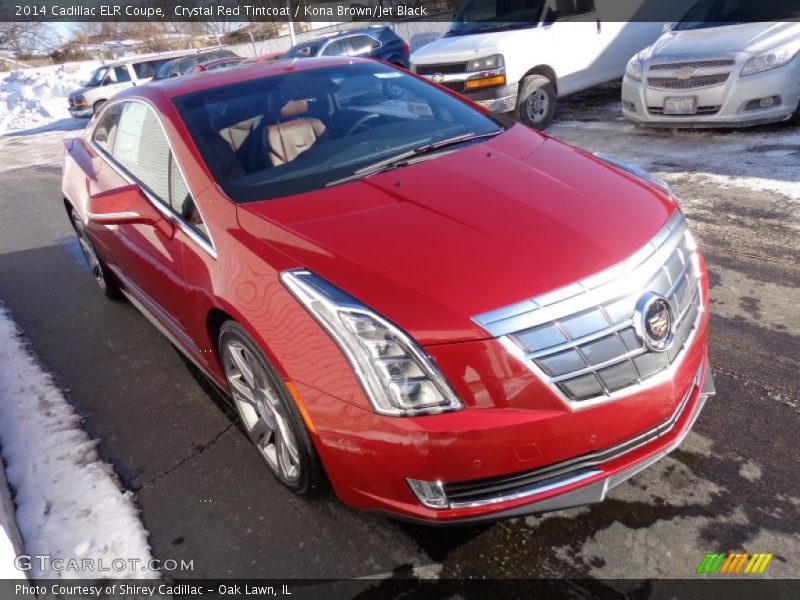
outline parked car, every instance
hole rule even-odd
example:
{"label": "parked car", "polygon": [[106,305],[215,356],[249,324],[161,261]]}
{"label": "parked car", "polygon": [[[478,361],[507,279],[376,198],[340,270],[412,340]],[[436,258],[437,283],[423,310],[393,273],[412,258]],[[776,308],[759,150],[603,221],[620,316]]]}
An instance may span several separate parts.
{"label": "parked car", "polygon": [[558,98],[600,84],[622,78],[630,55],[654,42],[661,33],[662,24],[653,22],[619,22],[619,8],[614,6],[615,0],[522,0],[515,2],[500,0],[465,0],[444,37],[416,50],[411,57],[412,69],[437,83],[463,94],[490,110],[502,113],[512,112],[523,123],[541,130],[551,121]]}
{"label": "parked car", "polygon": [[195,65],[191,72],[195,73],[217,70],[239,65],[247,59],[237,56],[232,57],[221,58],[207,62],[199,63]]}
{"label": "parked car", "polygon": [[149,82],[156,74],[163,64],[177,57],[185,55],[187,51],[150,55],[130,57],[108,63],[97,68],[93,73],[85,86],[70,93],[68,97],[69,111],[74,118],[90,117],[109,99],[118,92],[124,89]]}
{"label": "parked car", "polygon": [[[687,13],[683,20],[673,26],[651,46],[634,56],[629,62],[622,90],[623,115],[631,121],[650,126],[682,127],[745,126],[786,120],[800,113],[800,23],[787,20],[800,18],[800,9],[797,4],[773,0],[754,2],[722,0],[703,0]],[[775,22],[757,22],[773,17]]]}
{"label": "parked car", "polygon": [[[350,505],[424,522],[469,522],[554,510],[602,500],[608,490],[665,455],[682,441],[713,389],[707,356],[708,282],[704,263],[675,198],[666,184],[629,165],[588,153],[501,118],[404,70],[372,60],[324,58],[311,61],[282,61],[174,79],[126,90],[109,102],[81,137],[66,141],[62,189],[65,206],[97,284],[108,297],[123,293],[232,400],[246,431],[271,472],[288,488],[300,494],[319,490],[325,473],[339,498]],[[385,94],[387,78],[403,89],[403,98]]]}
{"label": "parked car", "polygon": [[319,56],[350,56],[376,58],[405,68],[409,68],[409,46],[389,26],[382,26],[346,31],[314,39],[297,44],[284,54],[285,58],[303,58]]}
{"label": "parked car", "polygon": [[155,81],[185,75],[196,71],[194,67],[220,59],[230,59],[239,58],[234,52],[224,49],[218,49],[210,51],[177,58],[162,65],[153,79]]}

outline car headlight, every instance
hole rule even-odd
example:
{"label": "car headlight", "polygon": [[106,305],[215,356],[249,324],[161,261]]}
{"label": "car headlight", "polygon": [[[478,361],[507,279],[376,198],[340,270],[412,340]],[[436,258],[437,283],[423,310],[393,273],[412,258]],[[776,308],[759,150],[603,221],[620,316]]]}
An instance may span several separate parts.
{"label": "car headlight", "polygon": [[643,78],[643,64],[638,54],[630,59],[627,65],[626,70],[626,76],[630,79],[634,81],[641,82]]}
{"label": "car headlight", "polygon": [[472,60],[467,63],[467,71],[480,71],[500,69],[504,67],[504,59],[502,54],[496,54],[490,56],[478,59]]}
{"label": "car headlight", "polygon": [[408,416],[437,413],[462,409],[463,405],[444,378],[424,352],[406,333],[343,291],[307,270],[292,270],[281,273],[282,282],[340,346],[360,381],[375,411],[381,414],[393,416]]}
{"label": "car headlight", "polygon": [[637,166],[601,153],[593,154],[598,158],[631,174],[639,178],[660,188],[666,192],[677,202],[677,195],[669,184],[664,180]]}
{"label": "car headlight", "polygon": [[796,40],[755,56],[749,59],[745,64],[741,72],[742,77],[759,73],[784,66],[792,60],[800,51],[800,40]]}

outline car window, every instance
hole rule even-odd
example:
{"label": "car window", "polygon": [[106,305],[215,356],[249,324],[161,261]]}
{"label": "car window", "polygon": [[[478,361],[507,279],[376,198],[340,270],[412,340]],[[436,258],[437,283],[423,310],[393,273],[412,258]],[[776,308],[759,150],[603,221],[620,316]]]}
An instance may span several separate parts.
{"label": "car window", "polygon": [[172,61],[169,61],[160,66],[157,72],[157,74],[153,77],[158,80],[164,79],[168,77],[170,70],[172,66]]}
{"label": "car window", "polygon": [[356,35],[346,38],[350,46],[350,53],[353,55],[365,55],[371,53],[375,47],[380,46],[380,43],[372,37],[365,35]]}
{"label": "car window", "polygon": [[466,0],[459,9],[447,34],[449,36],[466,35],[492,31],[498,31],[536,26],[540,18],[545,0]]}
{"label": "car window", "polygon": [[[226,194],[236,202],[249,202],[302,193],[336,184],[381,161],[455,137],[491,136],[503,130],[499,123],[429,83],[380,63],[368,61],[359,64],[329,66],[286,72],[187,94],[174,100],[209,170]],[[423,159],[435,158],[435,152]]]}
{"label": "car window", "polygon": [[92,140],[99,146],[108,153],[111,154],[113,149],[114,141],[122,110],[122,104],[113,104],[106,110],[94,129]]}
{"label": "car window", "polygon": [[319,45],[305,45],[303,46],[299,46],[289,50],[286,54],[285,57],[307,57],[314,56]]}
{"label": "car window", "polygon": [[189,191],[188,186],[172,153],[165,134],[153,109],[140,102],[127,102],[122,105],[112,156],[116,161],[150,192],[182,218],[198,232],[208,238],[206,227]]}
{"label": "car window", "polygon": [[335,40],[329,43],[325,48],[322,53],[325,56],[333,56],[348,55],[348,51],[347,42],[344,38],[339,40]]}
{"label": "car window", "polygon": [[166,58],[158,59],[137,63],[133,63],[132,66],[138,79],[145,79],[154,77],[162,65],[170,59]]}
{"label": "car window", "polygon": [[131,80],[130,74],[125,66],[116,66],[111,72],[112,81],[116,83],[120,83],[132,81]]}
{"label": "car window", "polygon": [[184,75],[192,71],[195,65],[198,64],[198,57],[192,57],[180,62],[177,68],[177,74]]}
{"label": "car window", "polygon": [[546,7],[544,22],[551,22],[569,19],[596,12],[593,0],[552,0]]}

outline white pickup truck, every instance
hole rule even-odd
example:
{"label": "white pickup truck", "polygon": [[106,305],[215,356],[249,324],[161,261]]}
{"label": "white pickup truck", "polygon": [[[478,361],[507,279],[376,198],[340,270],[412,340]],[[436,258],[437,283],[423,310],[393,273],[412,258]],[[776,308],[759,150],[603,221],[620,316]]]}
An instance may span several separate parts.
{"label": "white pickup truck", "polygon": [[[651,20],[621,21],[618,0],[465,0],[445,36],[421,48],[411,56],[412,68],[415,72],[462,94],[496,112],[514,112],[519,120],[535,128],[544,128],[552,118],[557,97],[562,96],[623,77],[629,58],[656,40],[662,33],[663,23]],[[636,20],[636,5],[660,0],[634,0],[630,15]]]}

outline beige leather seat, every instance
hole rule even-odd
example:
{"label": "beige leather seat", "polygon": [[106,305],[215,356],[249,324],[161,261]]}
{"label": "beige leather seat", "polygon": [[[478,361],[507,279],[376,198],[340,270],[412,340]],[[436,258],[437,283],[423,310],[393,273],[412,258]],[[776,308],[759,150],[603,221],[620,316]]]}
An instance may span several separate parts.
{"label": "beige leather seat", "polygon": [[290,100],[280,109],[280,117],[288,120],[268,126],[265,131],[266,141],[266,146],[269,150],[268,155],[270,161],[273,166],[278,166],[294,160],[298,155],[310,148],[325,131],[325,126],[320,119],[304,117],[308,111],[308,100]]}

